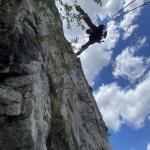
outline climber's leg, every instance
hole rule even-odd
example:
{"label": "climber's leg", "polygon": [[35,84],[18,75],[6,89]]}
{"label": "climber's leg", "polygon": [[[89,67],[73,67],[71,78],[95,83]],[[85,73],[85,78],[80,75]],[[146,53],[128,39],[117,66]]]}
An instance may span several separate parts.
{"label": "climber's leg", "polygon": [[75,7],[78,12],[83,15],[85,14],[85,13],[82,8],[78,5],[75,6]]}
{"label": "climber's leg", "polygon": [[89,40],[88,42],[84,44],[81,48],[76,54],[77,55],[79,55],[85,50],[92,44]]}
{"label": "climber's leg", "polygon": [[83,9],[78,5],[75,6],[75,7],[78,12],[82,15],[83,15],[83,19],[88,26],[93,30],[96,30],[97,28],[92,22],[90,18],[87,13],[85,13]]}

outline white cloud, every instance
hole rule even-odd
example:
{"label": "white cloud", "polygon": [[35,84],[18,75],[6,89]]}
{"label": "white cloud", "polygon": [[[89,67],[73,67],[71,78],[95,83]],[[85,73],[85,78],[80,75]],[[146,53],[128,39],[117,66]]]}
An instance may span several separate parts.
{"label": "white cloud", "polygon": [[[114,2],[113,0],[109,0],[106,2],[107,1],[103,1],[103,10],[105,13],[105,18],[108,13],[108,16],[112,17],[115,13],[116,14],[117,11],[122,7],[123,1],[124,0],[117,0]],[[100,12],[100,16],[103,16],[101,14]]]}
{"label": "white cloud", "polygon": [[114,131],[118,131],[122,125],[126,123],[131,125],[135,127],[135,128],[139,128],[143,126],[144,121],[150,112],[150,104],[149,106],[150,100],[150,91],[149,93],[150,85],[150,72],[149,72],[143,81],[136,85],[136,87],[132,89],[123,89],[116,83],[115,82],[111,84],[101,86],[98,91],[94,93],[95,98],[97,102],[98,106],[102,113],[104,119],[108,127],[114,130]]}
{"label": "white cloud", "polygon": [[139,49],[145,46],[147,41],[147,39],[144,35],[142,38],[141,36],[138,40],[137,45],[138,50]]}
{"label": "white cloud", "polygon": [[147,148],[147,150],[150,150],[150,143],[148,143]]}
{"label": "white cloud", "polygon": [[124,40],[131,36],[131,34],[132,34],[134,30],[138,28],[138,25],[136,24],[132,25],[130,25],[126,27],[121,28],[124,30],[123,38]]}
{"label": "white cloud", "polygon": [[139,38],[136,45],[131,47],[127,47],[125,50],[124,49],[120,55],[118,55],[114,63],[114,68],[113,75],[116,77],[121,77],[119,76],[126,78],[132,82],[142,77],[147,70],[150,64],[150,57],[136,56],[136,52],[138,51],[146,45],[147,38],[144,35],[143,37],[139,37]]}
{"label": "white cloud", "polygon": [[[141,10],[141,8],[138,9],[134,11],[129,12],[129,13],[124,16],[120,24],[121,29],[124,31],[123,39],[127,39],[133,32],[138,26],[137,24],[134,24],[135,21],[140,14]],[[144,3],[144,0],[139,0],[137,1],[136,1],[131,5],[125,9],[127,11],[132,9],[135,8],[135,7],[140,5]],[[130,0],[125,0],[125,3],[128,4],[132,1]]]}
{"label": "white cloud", "polygon": [[142,38],[140,42],[137,47],[128,47],[124,50],[123,51],[120,55],[118,55],[115,61],[114,69],[113,74],[116,77],[122,76],[122,77],[126,78],[131,81],[131,82],[136,80],[142,77],[147,69],[148,69],[149,64],[150,64],[148,60],[149,60],[149,58],[145,58],[141,56],[135,56],[135,52],[145,44],[146,38]]}

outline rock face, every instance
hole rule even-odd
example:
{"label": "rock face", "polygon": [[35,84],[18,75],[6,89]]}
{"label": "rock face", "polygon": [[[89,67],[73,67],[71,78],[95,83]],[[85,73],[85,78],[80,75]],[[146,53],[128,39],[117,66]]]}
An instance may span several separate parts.
{"label": "rock face", "polygon": [[80,61],[72,51],[71,47],[64,37],[63,33],[61,20],[57,9],[53,0],[0,0],[0,150],[111,150],[107,137],[107,129],[93,97],[91,89],[88,85],[83,73],[81,66]]}

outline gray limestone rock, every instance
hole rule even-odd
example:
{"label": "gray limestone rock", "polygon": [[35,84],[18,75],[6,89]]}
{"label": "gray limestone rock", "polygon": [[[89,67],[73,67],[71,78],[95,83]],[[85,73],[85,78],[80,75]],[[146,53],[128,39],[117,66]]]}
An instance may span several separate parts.
{"label": "gray limestone rock", "polygon": [[14,116],[14,115],[16,116],[20,114],[21,112],[21,107],[22,97],[21,93],[15,91],[11,89],[4,88],[0,88],[0,115]]}
{"label": "gray limestone rock", "polygon": [[64,36],[60,16],[53,0],[48,1],[42,0],[0,0],[0,150],[111,150],[107,135],[107,129],[100,113],[89,86],[84,76],[80,61],[72,51],[70,43],[68,43]]}

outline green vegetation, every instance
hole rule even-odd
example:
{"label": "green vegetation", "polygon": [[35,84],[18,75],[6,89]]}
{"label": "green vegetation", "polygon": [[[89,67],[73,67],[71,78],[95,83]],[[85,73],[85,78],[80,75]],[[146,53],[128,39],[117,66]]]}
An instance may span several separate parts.
{"label": "green vegetation", "polygon": [[58,19],[59,17],[59,12],[58,12],[54,2],[54,0],[48,0],[47,3],[48,8],[54,13],[55,17],[55,19]]}
{"label": "green vegetation", "polygon": [[63,68],[65,69],[66,73],[70,73],[72,69],[72,66],[69,64],[63,64]]}
{"label": "green vegetation", "polygon": [[48,149],[53,150],[69,150],[69,146],[66,132],[66,125],[65,120],[61,114],[60,109],[59,101],[56,93],[56,89],[55,85],[50,77],[51,92],[50,90],[50,94],[51,104],[52,115],[50,131],[47,141],[47,143]]}
{"label": "green vegetation", "polygon": [[41,17],[37,12],[33,12],[34,20],[35,18],[35,23],[38,25],[40,25],[42,21]]}
{"label": "green vegetation", "polygon": [[16,18],[15,20],[17,13],[16,9],[17,10],[15,7],[9,7],[9,2],[7,6],[5,3],[2,3],[4,1],[0,2],[3,4],[0,4],[0,34],[2,35],[6,33],[8,34],[10,30],[15,22]]}

